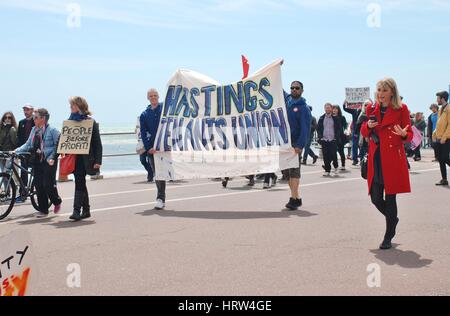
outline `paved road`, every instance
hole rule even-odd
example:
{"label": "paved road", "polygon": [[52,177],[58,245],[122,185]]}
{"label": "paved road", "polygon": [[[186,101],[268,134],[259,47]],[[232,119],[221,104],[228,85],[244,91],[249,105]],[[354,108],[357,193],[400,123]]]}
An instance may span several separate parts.
{"label": "paved road", "polygon": [[[38,219],[27,216],[33,211],[30,205],[17,207],[8,219],[0,224],[0,236],[20,228],[28,230],[33,240],[40,271],[40,283],[32,294],[47,295],[401,295],[450,295],[450,190],[433,186],[439,178],[437,165],[426,161],[413,164],[412,182],[414,194],[399,197],[400,223],[395,249],[384,252],[376,250],[384,234],[384,220],[369,202],[364,181],[359,178],[359,169],[352,169],[336,178],[324,179],[319,166],[304,166],[303,190],[304,206],[299,212],[288,212],[283,208],[288,199],[288,189],[286,183],[280,183],[275,189],[264,191],[260,182],[253,190],[248,188],[244,179],[235,179],[228,189],[222,189],[220,183],[211,181],[186,182],[168,185],[167,211],[154,211],[155,186],[142,181],[143,177],[118,178],[89,183],[92,199],[93,219],[78,223],[69,222],[74,184],[70,183],[59,184],[61,194],[64,199],[63,214],[45,219]],[[67,265],[76,262],[81,266],[81,289],[71,289],[66,286]],[[368,264],[377,263],[381,269],[381,288],[369,288],[367,284]]]}

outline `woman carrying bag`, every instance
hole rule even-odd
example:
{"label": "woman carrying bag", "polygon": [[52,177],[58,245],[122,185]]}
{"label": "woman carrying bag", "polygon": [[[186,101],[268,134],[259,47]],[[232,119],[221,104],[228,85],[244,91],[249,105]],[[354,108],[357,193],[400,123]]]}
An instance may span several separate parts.
{"label": "woman carrying bag", "polygon": [[375,105],[367,109],[368,121],[362,124],[361,132],[363,137],[370,138],[369,148],[367,181],[372,202],[376,207],[386,218],[386,232],[380,249],[385,250],[392,248],[392,240],[396,234],[396,228],[398,224],[397,194],[410,193],[411,189],[409,174],[404,146],[404,142],[409,142],[413,139],[408,107],[402,103],[396,82],[390,77],[377,83],[377,101]]}
{"label": "woman carrying bag", "polygon": [[[76,155],[76,157],[71,157],[73,172],[75,179],[75,192],[73,208],[73,213],[70,219],[74,221],[78,221],[89,218],[91,217],[90,208],[89,196],[86,183],[86,176],[89,175],[93,176],[96,175],[102,164],[102,154],[103,150],[98,123],[94,121],[89,154],[87,155]],[[71,114],[69,120],[80,122],[86,120],[93,120],[89,108],[87,101],[81,97],[71,97],[69,100],[71,110]]]}

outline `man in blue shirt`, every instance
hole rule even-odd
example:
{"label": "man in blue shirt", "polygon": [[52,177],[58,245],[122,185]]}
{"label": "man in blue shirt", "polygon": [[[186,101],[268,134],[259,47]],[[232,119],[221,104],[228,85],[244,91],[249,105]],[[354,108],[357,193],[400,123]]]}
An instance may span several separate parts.
{"label": "man in blue shirt", "polygon": [[[156,174],[155,167],[154,155],[156,152],[154,149],[154,145],[160,121],[163,105],[159,101],[159,95],[156,89],[150,89],[148,92],[148,99],[150,104],[146,110],[142,113],[140,120],[141,136],[145,149],[149,156],[150,163],[153,173]],[[156,181],[157,191],[157,199],[155,209],[160,210],[165,209],[166,191],[166,181]]]}
{"label": "man in blue shirt", "polygon": [[435,143],[433,142],[432,137],[433,134],[436,129],[437,123],[439,116],[439,107],[437,104],[433,104],[429,107],[432,112],[428,119],[428,123],[427,128],[428,128],[427,135],[429,138],[429,144],[434,150],[435,157],[435,161],[437,161],[438,156],[437,155],[437,147]]}
{"label": "man in blue shirt", "polygon": [[285,92],[285,99],[289,122],[291,130],[291,138],[292,146],[298,156],[299,163],[299,167],[282,171],[284,176],[288,180],[291,191],[291,196],[290,200],[286,206],[287,209],[295,211],[302,206],[302,200],[300,196],[299,190],[301,174],[301,169],[302,152],[306,146],[309,140],[312,117],[311,112],[305,100],[302,96],[304,91],[304,87],[302,83],[298,81],[294,81],[291,85],[291,94],[289,95]]}

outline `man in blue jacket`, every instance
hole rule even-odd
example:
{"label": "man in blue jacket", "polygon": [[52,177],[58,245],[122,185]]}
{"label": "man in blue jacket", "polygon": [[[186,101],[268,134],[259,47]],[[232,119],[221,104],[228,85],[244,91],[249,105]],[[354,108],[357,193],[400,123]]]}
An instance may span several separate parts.
{"label": "man in blue jacket", "polygon": [[299,190],[301,174],[301,167],[302,153],[307,144],[310,134],[310,130],[312,118],[311,112],[304,98],[302,97],[304,90],[303,84],[298,81],[294,81],[291,85],[291,94],[289,95],[285,92],[285,100],[291,132],[291,142],[296,154],[298,155],[299,167],[282,171],[284,176],[288,180],[291,191],[291,196],[290,200],[286,206],[287,209],[295,211],[302,206],[302,200],[300,196]]}
{"label": "man in blue jacket", "polygon": [[[155,167],[154,155],[156,152],[154,149],[154,145],[160,121],[163,105],[159,101],[159,95],[156,89],[150,89],[147,96],[150,103],[148,107],[142,114],[140,118],[141,137],[146,151],[149,156],[150,164],[154,174],[156,174]],[[157,191],[157,199],[155,209],[160,210],[165,209],[166,191],[166,181],[156,181]]]}

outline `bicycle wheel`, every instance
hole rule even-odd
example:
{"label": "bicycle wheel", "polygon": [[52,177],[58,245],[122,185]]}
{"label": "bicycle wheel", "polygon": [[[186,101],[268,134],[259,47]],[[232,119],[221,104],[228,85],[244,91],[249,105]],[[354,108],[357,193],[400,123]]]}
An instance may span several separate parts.
{"label": "bicycle wheel", "polygon": [[15,203],[16,191],[16,185],[12,178],[10,182],[10,175],[6,173],[0,173],[0,220],[4,219],[9,215],[13,208]]}
{"label": "bicycle wheel", "polygon": [[[34,182],[30,191],[30,198],[32,205],[36,211],[40,211],[39,204],[38,204],[36,188]],[[49,199],[48,203],[49,209],[52,205],[52,203]]]}

